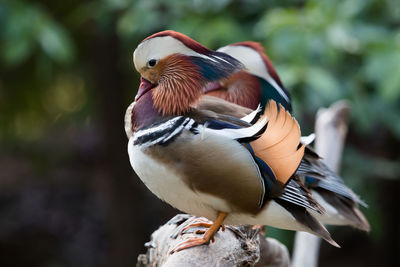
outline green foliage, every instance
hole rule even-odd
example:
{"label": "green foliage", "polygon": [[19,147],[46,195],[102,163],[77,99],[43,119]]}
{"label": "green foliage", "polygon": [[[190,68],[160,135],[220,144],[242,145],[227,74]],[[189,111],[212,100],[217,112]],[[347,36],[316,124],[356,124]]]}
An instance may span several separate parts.
{"label": "green foliage", "polygon": [[5,4],[1,6],[2,12],[4,16],[3,20],[2,43],[1,52],[2,61],[6,66],[15,67],[23,63],[34,53],[44,54],[50,59],[55,62],[62,63],[67,63],[74,60],[74,46],[67,31],[57,23],[54,19],[50,18],[46,11],[37,6],[17,1],[14,1],[9,4]]}

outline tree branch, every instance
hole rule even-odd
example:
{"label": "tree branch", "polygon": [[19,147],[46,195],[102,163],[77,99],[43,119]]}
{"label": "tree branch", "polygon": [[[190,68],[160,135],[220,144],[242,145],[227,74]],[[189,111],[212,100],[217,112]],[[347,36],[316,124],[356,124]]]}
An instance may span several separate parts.
{"label": "tree branch", "polygon": [[[347,126],[347,122],[350,108],[348,103],[345,101],[337,101],[328,108],[323,108],[318,111],[315,126],[315,132],[316,136],[315,147],[316,152],[322,157],[325,164],[333,171],[338,172],[340,164],[343,148],[348,127]],[[318,266],[319,251],[321,239],[318,237],[305,232],[297,232],[295,236],[292,265],[294,267],[301,267],[305,266],[314,267]]]}
{"label": "tree branch", "polygon": [[180,266],[258,266],[285,267],[289,266],[289,255],[286,247],[276,240],[270,238],[266,238],[250,227],[240,226],[226,226],[225,231],[219,230],[215,235],[215,242],[210,244],[196,247],[188,249],[169,255],[169,252],[178,244],[194,234],[198,230],[204,230],[204,228],[190,228],[190,232],[181,233],[182,229],[187,226],[190,220],[195,217],[185,214],[178,214],[152,234],[151,241],[145,244],[148,250],[146,254],[139,255],[138,260],[137,267],[145,267],[161,266],[165,267]]}

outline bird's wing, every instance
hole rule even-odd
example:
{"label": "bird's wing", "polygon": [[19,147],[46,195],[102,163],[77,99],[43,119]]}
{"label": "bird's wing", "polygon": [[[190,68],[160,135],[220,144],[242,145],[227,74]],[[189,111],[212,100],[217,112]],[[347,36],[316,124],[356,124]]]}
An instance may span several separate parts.
{"label": "bird's wing", "polygon": [[[215,210],[224,211],[230,213],[245,213],[260,216],[273,200],[289,212],[298,222],[328,239],[329,235],[324,229],[307,210],[313,210],[321,214],[324,210],[318,205],[301,182],[294,177],[286,185],[277,180],[272,170],[267,163],[255,154],[251,142],[268,132],[269,123],[265,117],[253,125],[243,121],[239,124],[228,120],[220,120],[214,117],[210,117],[197,121],[191,117],[181,116],[173,117],[136,131],[130,141],[148,156],[169,170],[168,173],[175,173],[178,180],[196,193],[201,193],[212,197],[201,197],[201,204],[211,207]],[[197,117],[204,117],[203,113]]]}
{"label": "bird's wing", "polygon": [[317,154],[312,153],[312,150],[307,149],[304,157],[297,171],[297,174],[304,176],[304,181],[307,186],[312,189],[321,188],[325,190],[333,192],[341,196],[349,199],[355,202],[364,206],[367,206],[366,203],[361,200],[359,196],[354,193],[351,189],[346,186],[342,178],[335,173],[326,166],[320,159]]}
{"label": "bird's wing", "polygon": [[367,220],[358,207],[360,205],[367,207],[365,202],[349,188],[345,184],[341,177],[332,171],[325,165],[314,151],[308,148],[307,148],[303,159],[296,173],[300,177],[301,177],[304,183],[311,191],[313,195],[317,198],[321,197],[325,203],[335,210],[333,214],[339,213],[342,216],[336,217],[344,222],[364,231],[370,231],[370,226]]}
{"label": "bird's wing", "polygon": [[[180,116],[171,118],[145,128],[139,129],[133,136],[133,144],[157,161],[176,172],[185,184],[194,191],[208,194],[229,203],[230,210],[226,210],[226,207],[214,207],[215,209],[228,212],[237,211],[256,214],[264,205],[266,188],[263,175],[251,152],[243,145],[256,138],[265,131],[267,124],[265,119],[247,128],[231,122],[222,121],[212,117],[200,123],[190,117]],[[205,203],[209,205],[218,205],[215,203]]]}
{"label": "bird's wing", "polygon": [[199,110],[206,110],[215,112],[217,114],[230,116],[238,118],[241,118],[247,115],[252,112],[252,110],[241,106],[222,99],[217,97],[207,95],[203,95],[196,104],[195,107]]}
{"label": "bird's wing", "polygon": [[[256,161],[261,162],[265,162],[269,170],[274,174],[267,176],[276,178],[283,186],[288,182],[299,166],[304,153],[305,146],[300,144],[300,140],[301,134],[299,126],[296,120],[282,106],[271,100],[268,104],[261,118],[268,120],[268,128],[258,139],[250,143],[251,150],[258,159]],[[247,114],[243,119],[251,124],[259,119],[261,112],[253,112],[249,114],[250,111],[244,108],[228,102],[224,100],[212,97],[207,97],[198,105],[198,112],[204,112],[206,108],[215,112],[219,111],[218,109],[228,110],[230,109],[244,112],[240,114],[235,114],[232,116],[239,117],[240,115]],[[221,119],[227,118],[231,118],[231,116],[218,113]],[[270,195],[274,195],[271,191]]]}
{"label": "bird's wing", "polygon": [[[321,214],[325,212],[324,208],[314,199],[308,189],[306,189],[297,176],[292,179],[289,182],[285,187],[283,192],[279,199],[295,205],[309,209]],[[284,206],[286,204],[281,204]]]}

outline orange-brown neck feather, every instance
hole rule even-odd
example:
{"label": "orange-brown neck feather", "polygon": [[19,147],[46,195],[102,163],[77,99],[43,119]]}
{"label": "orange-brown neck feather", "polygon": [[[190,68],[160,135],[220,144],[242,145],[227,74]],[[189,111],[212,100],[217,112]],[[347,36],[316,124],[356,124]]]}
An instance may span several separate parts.
{"label": "orange-brown neck feather", "polygon": [[188,111],[193,103],[197,101],[201,95],[202,89],[205,83],[205,81],[199,71],[197,66],[191,61],[189,57],[181,55],[171,55],[158,63],[161,63],[160,68],[162,68],[159,81],[157,87],[153,89],[152,95],[154,102],[154,106],[163,116],[170,115],[179,115]]}
{"label": "orange-brown neck feather", "polygon": [[221,98],[230,102],[252,109],[256,109],[260,101],[261,93],[261,86],[259,81],[257,77],[248,73],[244,71],[239,71],[230,76],[227,80],[221,82],[223,88],[213,91],[209,92],[206,94]]}

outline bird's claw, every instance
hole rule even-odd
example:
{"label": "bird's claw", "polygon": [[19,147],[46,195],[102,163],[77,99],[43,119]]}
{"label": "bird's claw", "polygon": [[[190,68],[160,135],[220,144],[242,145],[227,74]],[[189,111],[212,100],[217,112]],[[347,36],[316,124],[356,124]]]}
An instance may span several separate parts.
{"label": "bird's claw", "polygon": [[[193,247],[199,246],[202,245],[207,244],[210,242],[208,241],[202,237],[197,237],[193,236],[191,237],[190,237],[186,240],[180,243],[173,248],[169,253],[171,255],[176,252]],[[215,240],[214,237],[213,239],[212,237],[211,240],[214,244]]]}
{"label": "bird's claw", "polygon": [[[203,217],[197,218],[199,217],[194,217],[196,218],[193,218],[188,221],[186,226],[181,230],[181,234],[185,234],[190,228],[195,228],[199,227],[210,228],[213,224],[213,222]],[[205,231],[207,230],[199,229],[194,232],[194,233],[198,234],[207,232]],[[221,225],[222,232],[223,231],[225,231],[225,225]]]}

